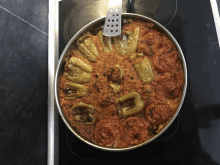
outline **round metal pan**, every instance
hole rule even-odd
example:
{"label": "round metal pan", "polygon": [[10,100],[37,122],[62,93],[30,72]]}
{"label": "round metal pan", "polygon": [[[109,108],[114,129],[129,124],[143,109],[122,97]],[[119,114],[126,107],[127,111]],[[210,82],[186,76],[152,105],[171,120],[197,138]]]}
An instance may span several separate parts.
{"label": "round metal pan", "polygon": [[105,19],[105,17],[100,18],[93,21],[86,25],[73,36],[64,49],[59,60],[56,70],[55,81],[55,97],[59,113],[64,122],[71,132],[80,139],[89,145],[102,150],[113,151],[125,151],[138,148],[138,147],[143,146],[153,141],[166,131],[168,127],[172,124],[179,112],[182,106],[185,97],[187,85],[187,68],[184,56],[182,51],[178,43],[171,33],[162,25],[156,21],[148,17],[141,15],[130,13],[123,13],[122,15],[122,19],[132,19],[150,22],[154,23],[157,27],[165,33],[172,41],[175,45],[179,52],[179,56],[182,61],[184,72],[185,80],[185,84],[183,90],[182,98],[181,99],[177,110],[173,117],[169,122],[163,129],[163,130],[156,135],[152,138],[140,144],[134,146],[123,148],[111,148],[99,146],[88,141],[75,132],[73,128],[72,128],[70,124],[65,117],[62,111],[62,110],[58,97],[58,89],[59,77],[62,73],[63,71],[64,61],[64,57],[67,51],[72,44],[75,44],[78,38],[83,35],[83,33],[99,26],[104,25]]}

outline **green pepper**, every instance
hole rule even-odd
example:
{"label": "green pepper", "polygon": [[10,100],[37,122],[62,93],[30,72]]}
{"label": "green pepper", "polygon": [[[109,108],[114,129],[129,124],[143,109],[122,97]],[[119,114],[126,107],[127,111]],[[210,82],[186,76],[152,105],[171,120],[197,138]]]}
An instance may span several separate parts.
{"label": "green pepper", "polygon": [[115,104],[116,102],[116,107],[119,119],[120,118],[125,118],[132,115],[136,114],[143,110],[144,106],[144,102],[142,101],[141,96],[138,92],[132,92],[124,96],[117,99],[116,98]]}
{"label": "green pepper", "polygon": [[127,44],[127,36],[124,34],[121,35],[117,37],[114,37],[114,45],[116,49],[116,51],[117,51],[119,55],[125,55],[126,54]]}
{"label": "green pepper", "polygon": [[67,97],[64,98],[69,99],[76,99],[80,97],[82,97],[86,95],[87,95],[88,91],[83,85],[74,83],[68,83],[68,81],[65,85],[65,90],[67,93]]}
{"label": "green pepper", "polygon": [[71,65],[76,67],[88,73],[91,73],[92,72],[92,68],[90,64],[86,64],[85,62],[80,59],[75,57],[71,57],[69,60],[69,64],[71,64]]}
{"label": "green pepper", "polygon": [[134,67],[140,79],[144,82],[148,83],[148,84],[152,81],[154,77],[150,62],[147,58],[144,58],[141,64],[134,64]]}
{"label": "green pepper", "polygon": [[89,82],[91,78],[91,75],[92,69],[91,65],[87,64],[80,59],[79,59],[75,57],[71,57],[68,62],[67,65],[68,71],[64,72],[63,75],[65,78],[71,81],[73,81],[77,83],[82,83]]}
{"label": "green pepper", "polygon": [[136,29],[135,27],[135,32],[130,34],[128,37],[127,48],[127,54],[130,54],[136,52],[138,43],[139,33],[139,27],[137,27]]}
{"label": "green pepper", "polygon": [[131,56],[130,54],[130,59],[133,60],[137,59],[137,55],[136,54],[132,54]]}
{"label": "green pepper", "polygon": [[118,84],[110,84],[110,85],[113,89],[115,93],[121,92],[120,91],[120,85]]}
{"label": "green pepper", "polygon": [[98,37],[102,45],[104,51],[108,53],[112,51],[111,38],[112,37],[103,36],[103,33],[101,29],[97,34]]}
{"label": "green pepper", "polygon": [[87,33],[80,37],[77,41],[77,45],[80,43],[85,41],[85,39],[89,38],[91,35],[90,31],[89,33],[88,31]]}
{"label": "green pepper", "polygon": [[[134,32],[127,31],[123,31],[122,35],[118,36],[119,37],[114,37],[114,45],[116,49],[116,50],[120,56],[121,55],[130,54],[136,52],[138,43],[139,33],[139,27],[137,27]],[[128,39],[127,37],[128,34]]]}
{"label": "green pepper", "polygon": [[94,123],[94,119],[93,115],[89,114],[87,115],[78,115],[74,116],[74,121],[75,119],[78,123],[79,124],[83,124],[90,125]]}
{"label": "green pepper", "polygon": [[94,118],[92,114],[95,112],[93,111],[95,111],[93,106],[82,102],[78,103],[75,107],[74,105],[72,109],[74,119],[79,123],[77,124],[93,124],[94,122]]}
{"label": "green pepper", "polygon": [[137,59],[139,57],[144,57],[144,54],[142,53],[132,53],[134,54],[130,55],[130,59],[133,60]]}
{"label": "green pepper", "polygon": [[80,43],[78,46],[78,53],[82,56],[88,59],[89,61],[94,62],[99,54],[98,55],[98,51],[92,39],[90,38],[86,38],[88,39],[85,39],[84,43]]}
{"label": "green pepper", "polygon": [[124,71],[122,67],[119,65],[118,64],[114,65],[118,68],[119,68],[120,72],[120,74],[118,78],[113,81],[117,81],[121,80],[124,75]]}
{"label": "green pepper", "polygon": [[89,50],[93,55],[95,59],[97,58],[99,54],[97,49],[94,43],[92,38],[87,38],[84,43],[87,47]]}

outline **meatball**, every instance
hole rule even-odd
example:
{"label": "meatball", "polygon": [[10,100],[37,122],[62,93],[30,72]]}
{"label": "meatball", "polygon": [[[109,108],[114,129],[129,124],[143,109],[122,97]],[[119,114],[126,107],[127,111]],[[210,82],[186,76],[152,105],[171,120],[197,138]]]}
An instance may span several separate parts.
{"label": "meatball", "polygon": [[181,86],[182,84],[183,86],[183,80],[178,80],[178,74],[177,76],[171,75],[171,74],[167,72],[168,73],[165,73],[160,77],[155,80],[157,83],[157,87],[154,88],[157,89],[157,93],[162,92],[163,97],[165,97],[167,99],[175,99],[176,97],[180,97],[182,93]]}
{"label": "meatball", "polygon": [[144,43],[139,43],[137,49],[137,50],[139,53],[143,53],[145,55],[152,56],[153,54],[153,53],[149,45],[147,45]]}
{"label": "meatball", "polygon": [[181,91],[182,93],[180,86],[174,81],[176,80],[170,80],[172,81],[167,81],[163,84],[165,91],[168,95],[168,98],[175,98],[181,95]]}
{"label": "meatball", "polygon": [[96,141],[97,141],[99,145],[112,147],[117,139],[119,138],[119,129],[120,121],[115,118],[111,118],[107,119],[103,119],[97,123],[94,129],[94,137]]}
{"label": "meatball", "polygon": [[128,144],[131,145],[139,144],[143,142],[148,136],[148,131],[149,123],[147,123],[144,119],[136,117],[129,117],[121,124],[120,129],[121,138]]}
{"label": "meatball", "polygon": [[161,48],[162,44],[162,40],[161,33],[156,31],[151,31],[153,32],[149,32],[146,36],[145,34],[145,43],[148,45],[150,45],[151,50],[154,54],[155,53]]}
{"label": "meatball", "polygon": [[145,111],[145,117],[147,121],[151,124],[151,129],[154,133],[157,130],[159,125],[161,124],[165,124],[168,120],[171,114],[169,105],[164,104],[154,105],[156,104],[152,104],[148,106]]}
{"label": "meatball", "polygon": [[163,49],[159,50],[155,55],[155,59],[154,57],[153,63],[155,67],[155,69],[156,69],[160,72],[168,72],[170,71],[175,67],[178,60],[178,52],[176,51],[168,52],[168,49]]}

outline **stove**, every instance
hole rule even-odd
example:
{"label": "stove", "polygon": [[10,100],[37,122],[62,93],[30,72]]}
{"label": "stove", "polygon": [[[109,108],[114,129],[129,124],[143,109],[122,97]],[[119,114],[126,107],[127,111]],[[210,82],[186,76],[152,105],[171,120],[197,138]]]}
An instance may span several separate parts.
{"label": "stove", "polygon": [[[76,161],[94,160],[96,161],[121,159],[126,161],[137,160],[153,163],[162,163],[166,162],[172,164],[215,165],[220,164],[220,130],[220,80],[219,76],[220,68],[220,54],[218,36],[212,10],[213,1],[203,0],[137,0],[131,1],[123,0],[123,13],[129,12],[144,15],[154,19],[166,27],[176,39],[180,46],[186,59],[188,74],[188,81],[187,90],[184,102],[178,115],[170,127],[158,138],[154,141],[144,146],[134,150],[123,152],[112,152],[100,150],[93,147],[89,146],[73,135],[59,116],[55,116],[55,125],[58,130],[54,135],[56,144],[54,157],[60,165],[72,163]],[[56,35],[59,39],[57,50],[60,56],[64,48],[67,43],[75,33],[88,23],[106,14],[108,1],[102,0],[95,0],[91,1],[85,0],[64,0],[59,3],[58,28],[60,32]]]}

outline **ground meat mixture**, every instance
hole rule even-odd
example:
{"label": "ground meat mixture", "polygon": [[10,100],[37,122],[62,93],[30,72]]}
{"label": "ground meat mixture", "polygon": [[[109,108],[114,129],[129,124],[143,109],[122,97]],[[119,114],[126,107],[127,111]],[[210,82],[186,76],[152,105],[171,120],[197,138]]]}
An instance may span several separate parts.
{"label": "ground meat mixture", "polygon": [[[179,57],[179,53],[171,40],[152,23],[137,21],[126,21],[129,23],[124,24],[122,30],[124,37],[128,40],[123,40],[118,37],[117,48],[114,39],[109,40],[100,33],[94,34],[88,33],[78,40],[78,47],[71,46],[65,56],[65,65],[63,73],[59,78],[59,99],[62,109],[64,115],[76,132],[85,139],[99,146],[119,148],[134,146],[150,139],[163,129],[174,115],[179,105],[182,96],[185,79],[182,62]],[[129,44],[132,48],[127,48]],[[125,52],[129,49],[128,53]]]}
{"label": "ground meat mixture", "polygon": [[113,81],[113,82],[118,80],[120,76],[120,69],[116,66],[110,66],[110,67],[106,69],[106,73],[105,71],[104,74],[108,79],[109,80]]}

